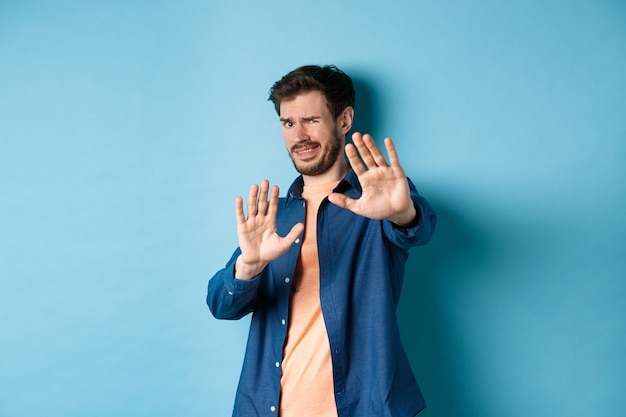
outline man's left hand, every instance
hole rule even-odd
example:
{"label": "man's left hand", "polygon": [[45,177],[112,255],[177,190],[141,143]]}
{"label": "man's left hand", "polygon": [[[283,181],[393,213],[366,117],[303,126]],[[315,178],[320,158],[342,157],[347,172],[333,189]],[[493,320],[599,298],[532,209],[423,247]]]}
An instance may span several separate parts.
{"label": "man's left hand", "polygon": [[391,138],[386,138],[384,142],[389,159],[389,165],[370,134],[353,133],[352,138],[354,145],[350,144],[346,145],[345,152],[352,167],[359,179],[362,189],[362,196],[356,200],[339,193],[332,193],[328,196],[330,202],[362,216],[378,220],[386,219],[399,226],[407,226],[414,220],[417,213],[410,195],[409,185],[405,173],[400,164],[396,150]]}

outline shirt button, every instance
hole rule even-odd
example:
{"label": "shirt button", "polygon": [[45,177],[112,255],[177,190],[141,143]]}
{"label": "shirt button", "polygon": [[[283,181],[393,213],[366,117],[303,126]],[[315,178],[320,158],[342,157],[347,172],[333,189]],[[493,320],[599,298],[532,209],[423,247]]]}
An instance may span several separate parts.
{"label": "shirt button", "polygon": [[281,320],[282,325],[286,325],[286,320],[284,319]]}
{"label": "shirt button", "polygon": [[290,278],[288,277],[286,277],[284,281],[288,284],[290,282]]}
{"label": "shirt button", "polygon": [[276,411],[276,407],[272,405],[270,408],[271,413],[272,412],[275,412]]}
{"label": "shirt button", "polygon": [[298,237],[295,241],[296,244],[300,243],[300,239]]}
{"label": "shirt button", "polygon": [[276,362],[275,365],[278,369],[280,367],[280,363],[278,362]]}

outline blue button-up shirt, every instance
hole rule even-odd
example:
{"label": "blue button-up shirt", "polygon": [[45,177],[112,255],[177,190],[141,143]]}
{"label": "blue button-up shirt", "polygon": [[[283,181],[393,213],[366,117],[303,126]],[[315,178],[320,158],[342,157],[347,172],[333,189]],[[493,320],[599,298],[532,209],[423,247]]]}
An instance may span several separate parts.
{"label": "blue button-up shirt", "polygon": [[[435,229],[436,217],[426,200],[419,195],[412,182],[408,179],[412,199],[418,211],[418,220],[408,228],[401,228],[386,220],[371,220],[330,203],[326,198],[320,205],[317,218],[317,233],[320,274],[320,301],[330,344],[336,405],[339,417],[412,417],[426,406],[401,343],[396,313],[403,280],[404,268],[410,247],[427,243]],[[260,275],[248,281],[234,279],[234,263],[241,252],[237,249],[225,267],[209,280],[207,302],[215,317],[221,319],[239,319],[253,312],[246,352],[236,397],[233,417],[277,416],[279,408],[282,354],[289,320],[289,296],[301,244],[301,236],[284,255],[269,264]],[[284,237],[297,222],[305,222],[306,203],[301,195],[303,187],[302,177],[298,177],[289,190],[287,197],[280,199],[277,220],[278,233]],[[357,199],[362,193],[357,176],[351,170],[334,190]]]}

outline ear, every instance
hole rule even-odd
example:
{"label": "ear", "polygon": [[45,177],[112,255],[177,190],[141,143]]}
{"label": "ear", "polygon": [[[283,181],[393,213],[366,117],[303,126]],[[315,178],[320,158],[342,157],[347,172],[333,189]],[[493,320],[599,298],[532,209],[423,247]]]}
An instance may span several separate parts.
{"label": "ear", "polygon": [[338,119],[338,126],[342,134],[346,135],[350,130],[352,126],[354,115],[354,109],[352,106],[348,106],[342,112]]}

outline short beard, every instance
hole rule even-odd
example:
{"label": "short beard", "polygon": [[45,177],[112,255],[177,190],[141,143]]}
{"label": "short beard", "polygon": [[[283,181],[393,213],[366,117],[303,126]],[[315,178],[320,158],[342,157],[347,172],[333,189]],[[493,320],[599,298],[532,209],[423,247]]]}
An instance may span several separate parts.
{"label": "short beard", "polygon": [[307,176],[313,176],[320,175],[328,171],[336,162],[343,150],[342,148],[343,140],[340,135],[336,133],[333,138],[334,140],[332,141],[328,150],[316,164],[312,165],[308,165],[300,168],[289,151],[289,155],[296,170],[301,174]]}

